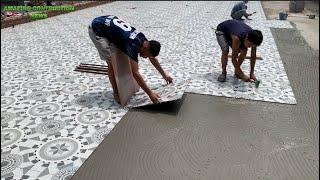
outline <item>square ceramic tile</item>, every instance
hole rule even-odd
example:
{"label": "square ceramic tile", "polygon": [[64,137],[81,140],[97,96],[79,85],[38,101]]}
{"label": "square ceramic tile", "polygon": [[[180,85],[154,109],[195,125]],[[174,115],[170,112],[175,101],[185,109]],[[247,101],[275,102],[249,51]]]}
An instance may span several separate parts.
{"label": "square ceramic tile", "polygon": [[[185,81],[186,80],[175,80],[175,82],[168,85],[159,84],[150,86],[152,87],[150,88],[161,97],[160,99],[160,103],[181,99],[189,82],[189,80]],[[126,107],[130,108],[144,106],[153,104],[149,97],[147,95],[144,91],[140,90],[140,91],[136,93],[136,95],[131,98],[128,103]]]}

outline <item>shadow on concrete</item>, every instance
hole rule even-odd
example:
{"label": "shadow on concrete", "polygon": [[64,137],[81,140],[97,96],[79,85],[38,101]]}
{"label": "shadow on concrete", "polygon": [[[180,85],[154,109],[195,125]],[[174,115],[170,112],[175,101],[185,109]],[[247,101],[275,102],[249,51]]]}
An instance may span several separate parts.
{"label": "shadow on concrete", "polygon": [[150,105],[139,107],[133,108],[134,111],[144,112],[159,113],[173,115],[177,115],[186,96],[186,94],[184,94],[181,99],[176,100],[172,101],[164,102],[160,104],[154,105]]}

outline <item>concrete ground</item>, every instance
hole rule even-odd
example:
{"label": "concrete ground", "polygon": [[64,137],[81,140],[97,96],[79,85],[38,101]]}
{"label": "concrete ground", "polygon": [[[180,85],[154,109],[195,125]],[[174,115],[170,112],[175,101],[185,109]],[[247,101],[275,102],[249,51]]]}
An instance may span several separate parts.
{"label": "concrete ground", "polygon": [[[303,37],[313,49],[318,50],[319,50],[319,2],[315,1],[306,1],[305,8],[303,12],[299,13],[290,13],[289,10],[289,1],[262,1],[262,4],[264,8],[266,15],[268,19],[273,19],[278,18],[278,13],[281,12],[288,12],[289,16],[288,16],[287,20],[293,23],[300,32]],[[317,18],[313,19],[309,19],[307,15],[311,15],[309,14],[315,14]]]}
{"label": "concrete ground", "polygon": [[[319,179],[319,54],[319,52],[313,41],[304,34],[314,33],[308,30],[308,26],[301,25],[297,19],[291,18],[298,25],[293,29],[272,29],[273,34],[297,101],[297,105],[289,105],[220,97],[190,94],[186,93],[185,97],[180,101],[166,104],[160,107],[143,108],[130,110],[75,174],[72,179],[79,180],[98,179],[225,179]],[[310,20],[300,19],[301,24]],[[319,38],[317,33],[314,39]]]}

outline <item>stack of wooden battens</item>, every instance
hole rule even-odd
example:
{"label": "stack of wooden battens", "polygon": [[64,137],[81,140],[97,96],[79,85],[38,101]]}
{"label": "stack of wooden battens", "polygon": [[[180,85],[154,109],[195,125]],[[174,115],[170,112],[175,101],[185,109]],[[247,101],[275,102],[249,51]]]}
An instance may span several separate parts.
{"label": "stack of wooden battens", "polygon": [[87,73],[100,74],[104,75],[108,75],[108,67],[105,65],[92,64],[84,63],[80,63],[75,69],[74,71]]}

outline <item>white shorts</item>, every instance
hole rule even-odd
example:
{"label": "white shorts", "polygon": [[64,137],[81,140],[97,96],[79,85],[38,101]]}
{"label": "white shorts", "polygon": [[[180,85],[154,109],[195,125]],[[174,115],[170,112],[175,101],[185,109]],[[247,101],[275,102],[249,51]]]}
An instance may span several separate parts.
{"label": "white shorts", "polygon": [[92,29],[90,25],[88,28],[88,30],[90,38],[94,44],[98,51],[99,55],[101,59],[102,60],[107,61],[111,61],[111,54],[115,52],[116,52],[117,48],[116,47],[113,43],[109,42],[108,39],[107,39],[103,37],[97,36],[93,30]]}

